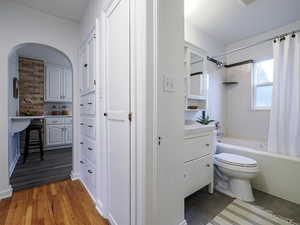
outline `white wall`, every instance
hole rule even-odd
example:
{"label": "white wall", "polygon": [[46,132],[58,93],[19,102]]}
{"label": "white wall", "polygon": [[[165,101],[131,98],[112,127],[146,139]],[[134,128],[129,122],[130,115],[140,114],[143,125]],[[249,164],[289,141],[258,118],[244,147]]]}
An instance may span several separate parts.
{"label": "white wall", "polygon": [[[73,64],[74,72],[74,93],[75,105],[79,105],[78,100],[78,94],[79,86],[77,76],[77,50],[79,43],[79,25],[75,23],[48,15],[36,10],[31,9],[13,2],[6,2],[0,1],[0,26],[3,31],[0,36],[0,74],[1,78],[0,87],[1,92],[0,93],[0,114],[2,118],[0,121],[0,141],[1,145],[0,156],[0,198],[10,194],[10,189],[8,175],[8,92],[8,57],[13,48],[20,44],[33,42],[47,45],[59,49],[67,55]],[[78,127],[74,126],[75,130],[73,140],[78,140]],[[74,113],[75,121],[78,115],[77,109]],[[79,146],[79,143],[75,142],[75,146]],[[76,147],[74,153],[76,158]],[[75,171],[77,168],[73,168]]]}
{"label": "white wall", "polygon": [[70,63],[68,59],[65,55],[54,49],[50,47],[42,45],[30,43],[26,44],[17,50],[17,52],[18,56],[42,60],[47,64],[47,63],[64,66],[69,67],[71,67]]}
{"label": "white wall", "polygon": [[[226,106],[225,89],[222,83],[225,79],[225,69],[219,69],[214,63],[208,62],[207,64],[207,68],[209,76],[209,81],[208,104],[208,113],[210,116],[210,118],[220,122],[223,129],[226,125]],[[225,46],[220,42],[211,37],[194,26],[187,21],[189,20],[185,20],[185,40],[202,49],[206,51],[209,57],[210,56],[221,53],[225,51]],[[201,113],[189,112],[185,112],[185,119],[190,119],[194,120],[201,116]]]}
{"label": "white wall", "polygon": [[[9,110],[8,112],[9,116],[15,116],[17,111],[19,110],[19,98],[14,98],[13,95],[13,79],[15,78],[19,78],[18,65],[18,56],[14,50],[9,56],[8,61],[8,77],[9,81],[8,94],[8,104]],[[13,137],[9,135],[9,152],[8,156],[9,168],[9,175],[11,175],[14,169],[18,159],[20,155],[19,146],[19,134],[15,134]]]}
{"label": "white wall", "polygon": [[[245,138],[264,140],[268,138],[269,115],[269,111],[257,111],[251,110],[251,72],[249,66],[239,66],[227,70],[227,79],[230,80],[238,81],[239,84],[226,88],[227,96],[226,100],[227,114],[227,125],[226,134],[230,136]],[[254,60],[261,60],[271,58],[273,57],[273,52],[272,41],[255,46],[245,50],[240,51],[226,57],[227,64],[238,62],[251,59]],[[288,25],[256,36],[227,46],[227,51],[252,44],[275,36],[281,34],[295,30],[300,29],[300,21]]]}

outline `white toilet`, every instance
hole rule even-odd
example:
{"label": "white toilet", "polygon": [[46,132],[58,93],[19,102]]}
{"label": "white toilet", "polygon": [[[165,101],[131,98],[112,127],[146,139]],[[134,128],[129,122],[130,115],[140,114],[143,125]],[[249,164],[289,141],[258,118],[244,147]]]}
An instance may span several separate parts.
{"label": "white toilet", "polygon": [[219,191],[232,197],[237,198],[241,200],[250,202],[254,201],[250,180],[256,176],[259,170],[259,168],[256,161],[250,158],[234,154],[226,153],[214,154],[215,174],[215,188]]}

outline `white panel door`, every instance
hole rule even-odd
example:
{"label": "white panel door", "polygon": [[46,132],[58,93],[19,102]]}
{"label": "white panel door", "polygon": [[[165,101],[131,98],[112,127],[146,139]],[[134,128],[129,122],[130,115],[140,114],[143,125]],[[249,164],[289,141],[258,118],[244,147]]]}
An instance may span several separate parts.
{"label": "white panel door", "polygon": [[62,101],[62,92],[61,94],[62,87],[62,83],[63,71],[61,68],[49,65],[47,65],[46,82],[46,91],[45,100],[47,101],[51,101],[55,102],[58,101]]}
{"label": "white panel door", "polygon": [[63,145],[65,143],[64,134],[64,125],[47,125],[46,128],[46,141],[48,146],[55,145]]}
{"label": "white panel door", "polygon": [[130,131],[130,122],[128,119],[128,114],[130,111],[130,59],[129,36],[130,32],[129,21],[129,0],[121,0],[117,6],[106,16],[106,36],[107,40],[106,45],[106,63],[107,67],[106,78],[106,89],[107,125],[108,171],[108,188],[109,192],[108,201],[108,216],[112,225],[130,225],[131,221],[130,216]]}
{"label": "white panel door", "polygon": [[88,82],[87,86],[88,90],[93,90],[95,86],[95,51],[96,53],[95,49],[96,45],[95,44],[95,38],[93,33],[89,40],[87,44],[88,52],[88,75],[87,82]]}
{"label": "white panel door", "polygon": [[64,86],[63,91],[63,100],[69,102],[73,101],[72,100],[72,71],[69,69],[65,69],[64,72],[64,83],[63,88]]}

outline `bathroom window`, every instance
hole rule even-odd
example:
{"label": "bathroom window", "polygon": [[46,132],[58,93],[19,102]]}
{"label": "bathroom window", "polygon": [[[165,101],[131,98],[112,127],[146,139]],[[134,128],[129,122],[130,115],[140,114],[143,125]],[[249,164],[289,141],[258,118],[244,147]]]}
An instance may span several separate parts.
{"label": "bathroom window", "polygon": [[253,76],[253,92],[252,96],[253,108],[255,110],[267,110],[271,109],[272,101],[273,79],[273,67],[274,63],[273,59],[269,59],[269,60],[260,61],[255,63],[254,65]]}

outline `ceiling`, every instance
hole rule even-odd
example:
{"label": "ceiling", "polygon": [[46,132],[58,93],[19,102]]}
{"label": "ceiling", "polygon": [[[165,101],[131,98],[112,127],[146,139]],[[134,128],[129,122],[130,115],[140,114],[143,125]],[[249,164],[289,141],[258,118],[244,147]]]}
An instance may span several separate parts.
{"label": "ceiling", "polygon": [[48,14],[62,18],[71,20],[78,23],[80,20],[89,2],[89,0],[14,0],[15,2],[24,4],[25,5],[34,9],[36,9]]}
{"label": "ceiling", "polygon": [[246,1],[249,5],[242,4],[240,0],[185,0],[185,17],[189,18],[192,24],[196,25],[199,29],[225,44],[230,44],[256,35],[288,24],[300,19],[300,0],[266,0]]}

